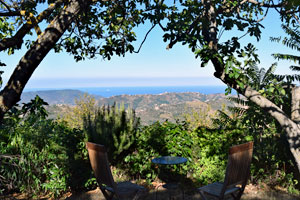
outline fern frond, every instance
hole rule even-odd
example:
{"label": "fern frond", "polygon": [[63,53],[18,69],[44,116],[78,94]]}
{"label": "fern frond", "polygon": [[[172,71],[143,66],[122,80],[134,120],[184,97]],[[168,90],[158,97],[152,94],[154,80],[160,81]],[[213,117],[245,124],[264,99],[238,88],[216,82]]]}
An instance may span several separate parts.
{"label": "fern frond", "polygon": [[298,56],[287,54],[281,54],[277,53],[279,54],[272,54],[273,57],[278,60],[285,60],[292,61],[296,63],[300,64],[300,56]]}

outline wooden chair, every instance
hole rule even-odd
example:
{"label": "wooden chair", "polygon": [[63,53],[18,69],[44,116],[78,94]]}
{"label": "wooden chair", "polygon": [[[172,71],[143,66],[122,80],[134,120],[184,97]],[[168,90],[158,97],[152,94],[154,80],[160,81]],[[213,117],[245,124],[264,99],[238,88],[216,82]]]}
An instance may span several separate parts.
{"label": "wooden chair", "polygon": [[210,196],[220,200],[222,200],[229,196],[233,197],[233,199],[238,200],[240,199],[247,183],[250,173],[250,166],[252,157],[253,149],[253,142],[249,142],[244,144],[234,146],[229,149],[229,155],[224,182],[216,182],[203,187],[199,188],[198,189],[202,198],[205,200],[207,199],[206,196]]}
{"label": "wooden chair", "polygon": [[88,150],[90,162],[98,184],[104,196],[108,200],[112,200],[115,196],[117,200],[130,199],[137,199],[142,196],[146,193],[146,189],[143,187],[130,182],[124,182],[116,183],[113,178],[109,164],[108,159],[107,152],[105,146],[89,142],[87,142],[86,147]]}

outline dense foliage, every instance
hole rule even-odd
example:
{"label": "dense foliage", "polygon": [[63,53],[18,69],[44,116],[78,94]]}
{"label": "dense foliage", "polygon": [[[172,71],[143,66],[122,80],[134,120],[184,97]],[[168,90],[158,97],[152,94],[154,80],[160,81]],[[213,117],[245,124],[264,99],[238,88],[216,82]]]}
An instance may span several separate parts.
{"label": "dense foliage", "polygon": [[[272,187],[279,186],[286,188],[291,192],[297,192],[295,189],[298,183],[297,179],[297,171],[295,171],[293,159],[290,153],[286,143],[285,135],[274,119],[255,105],[253,107],[249,106],[244,111],[241,107],[230,110],[235,113],[231,116],[225,113],[220,113],[219,117],[216,121],[218,124],[220,129],[224,129],[243,130],[247,140],[254,140],[254,148],[251,171],[251,181],[254,183],[264,183]],[[234,99],[237,101],[245,103],[243,99]],[[263,115],[263,118],[259,117]]]}
{"label": "dense foliage", "polygon": [[[238,97],[231,97],[230,100],[236,103],[238,106],[229,108],[235,115],[235,117],[226,122],[228,124],[221,123],[225,127],[229,124],[235,124],[248,130],[255,143],[253,163],[254,181],[263,180],[271,185],[283,185],[292,189],[296,182],[295,178],[299,173],[292,169],[295,169],[295,162],[288,147],[287,138],[279,123],[268,113],[256,104],[240,96]],[[273,74],[276,68],[276,64],[274,64],[266,70],[267,69],[257,67],[255,61],[249,66],[247,74],[249,83],[246,83],[259,92],[264,96],[276,103],[287,115],[291,116],[291,105],[292,99],[291,95],[292,85],[292,81],[299,80],[299,75],[279,75]]]}
{"label": "dense foliage", "polygon": [[[0,192],[3,193],[19,191],[34,195],[44,193],[50,193],[55,196],[57,196],[71,187],[83,186],[85,181],[83,177],[89,177],[90,172],[85,169],[89,167],[86,155],[83,150],[85,148],[84,143],[84,136],[81,130],[71,129],[62,123],[58,123],[52,120],[46,119],[47,113],[43,106],[45,102],[37,96],[36,98],[29,103],[23,105],[21,109],[15,108],[7,115],[0,130],[0,175]],[[85,176],[83,175],[89,173]]]}
{"label": "dense foliage", "polygon": [[[230,146],[251,140],[255,141],[253,161],[251,169],[251,179],[254,183],[265,182],[272,186],[280,185],[292,190],[297,183],[291,170],[293,164],[281,132],[273,121],[268,122],[267,126],[262,124],[256,109],[250,109],[242,115],[229,116],[221,112],[214,121],[214,127],[200,127],[194,128],[186,121],[172,123],[167,121],[163,123],[158,122],[147,126],[138,126],[139,119],[135,117],[134,112],[118,106],[99,108],[92,119],[86,118],[84,130],[69,128],[67,124],[60,120],[59,122],[47,119],[47,112],[42,106],[46,104],[41,98],[37,97],[29,103],[18,109],[14,108],[6,117],[0,133],[0,173],[1,193],[18,192],[24,192],[36,195],[45,193],[58,196],[66,191],[73,189],[93,188],[97,185],[91,171],[85,146],[85,141],[89,140],[98,143],[105,144],[110,151],[111,164],[119,171],[133,179],[139,180],[144,179],[149,183],[158,179],[164,180],[169,179],[174,179],[188,182],[197,186],[206,184],[223,179],[227,161],[228,151]],[[164,155],[183,156],[189,160],[186,164],[166,168],[162,168],[151,163],[151,159]],[[193,120],[193,125],[198,120]]]}
{"label": "dense foliage", "polygon": [[69,127],[75,128],[82,129],[83,125],[83,119],[87,117],[89,115],[90,119],[94,119],[94,117],[95,113],[98,108],[96,99],[93,97],[85,93],[84,95],[80,96],[80,98],[79,99],[75,99],[75,106],[72,107],[72,109],[68,109],[65,111],[63,113],[59,120],[59,121],[63,121],[67,123]]}
{"label": "dense foliage", "polygon": [[122,161],[125,155],[129,153],[135,143],[135,140],[138,134],[139,118],[137,118],[133,109],[127,109],[126,111],[124,105],[117,106],[119,105],[114,104],[113,106],[103,106],[97,109],[95,113],[84,113],[84,123],[83,127],[86,134],[88,138],[88,141],[96,143],[105,145],[108,151],[108,155],[110,162],[114,165],[123,164],[119,161]]}
{"label": "dense foliage", "polygon": [[179,174],[186,174],[192,181],[204,184],[220,180],[224,177],[224,173],[227,157],[229,147],[235,144],[240,143],[246,140],[244,131],[238,130],[222,130],[203,128],[198,128],[192,131],[188,129],[189,125],[184,122],[171,123],[167,122],[161,123],[157,122],[151,125],[143,127],[139,138],[137,138],[137,143],[136,150],[133,154],[129,155],[125,158],[126,163],[130,166],[130,173],[138,178],[143,178],[151,180],[155,179],[158,174],[157,166],[153,165],[149,161],[155,157],[168,155],[177,156],[182,156],[188,158],[188,162],[181,167],[179,166],[174,166],[174,170]]}

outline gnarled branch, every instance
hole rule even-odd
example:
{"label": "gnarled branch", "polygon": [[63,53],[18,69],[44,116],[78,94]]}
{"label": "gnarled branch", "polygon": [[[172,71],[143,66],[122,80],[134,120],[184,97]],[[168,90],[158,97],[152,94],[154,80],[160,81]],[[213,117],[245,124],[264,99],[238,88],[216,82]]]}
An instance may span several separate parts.
{"label": "gnarled branch", "polygon": [[25,86],[35,70],[48,53],[54,46],[77,16],[80,13],[86,10],[92,2],[91,0],[71,0],[69,4],[55,17],[47,28],[30,48],[19,62],[11,76],[7,84],[4,88],[0,93],[0,119],[3,119],[4,114],[14,105],[19,101],[22,92]]}
{"label": "gnarled branch", "polygon": [[35,19],[34,24],[31,20],[26,23],[18,30],[14,36],[10,38],[6,38],[0,41],[0,51],[3,51],[9,48],[14,47],[21,48],[21,47],[23,43],[23,38],[24,38],[26,34],[28,34],[31,29],[33,28],[39,23],[45,19],[50,16],[50,15],[54,10],[56,8],[63,3],[63,0],[59,0],[55,2],[57,3],[50,4],[48,8],[39,14]]}
{"label": "gnarled branch", "polygon": [[9,16],[7,17],[17,16],[21,16],[21,15],[20,11],[10,11],[8,12],[4,12],[0,13],[0,16],[2,17]]}

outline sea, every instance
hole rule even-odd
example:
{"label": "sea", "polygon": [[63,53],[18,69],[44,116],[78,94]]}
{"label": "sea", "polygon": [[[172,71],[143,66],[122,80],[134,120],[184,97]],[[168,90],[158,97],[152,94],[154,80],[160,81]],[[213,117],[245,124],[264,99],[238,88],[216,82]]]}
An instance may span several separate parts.
{"label": "sea", "polygon": [[[126,87],[95,87],[73,88],[35,88],[25,89],[24,92],[38,91],[57,90],[63,90],[68,89],[79,90],[83,92],[85,92],[92,95],[96,95],[104,97],[108,97],[127,94],[125,95],[135,95],[152,94],[173,93],[194,92],[198,92],[204,94],[208,94],[225,93],[226,86],[222,86],[218,85],[220,86],[140,86],[132,87],[134,86]],[[233,91],[232,94],[235,94],[235,91]]]}
{"label": "sea", "polygon": [[145,87],[105,87],[83,88],[76,88],[79,90],[91,94],[95,95],[99,95],[103,97],[109,97],[113,96],[126,94],[129,95],[134,95],[153,94],[172,93],[193,92],[198,92],[204,94],[208,94],[225,93],[226,86],[163,86],[147,87],[143,86]]}

